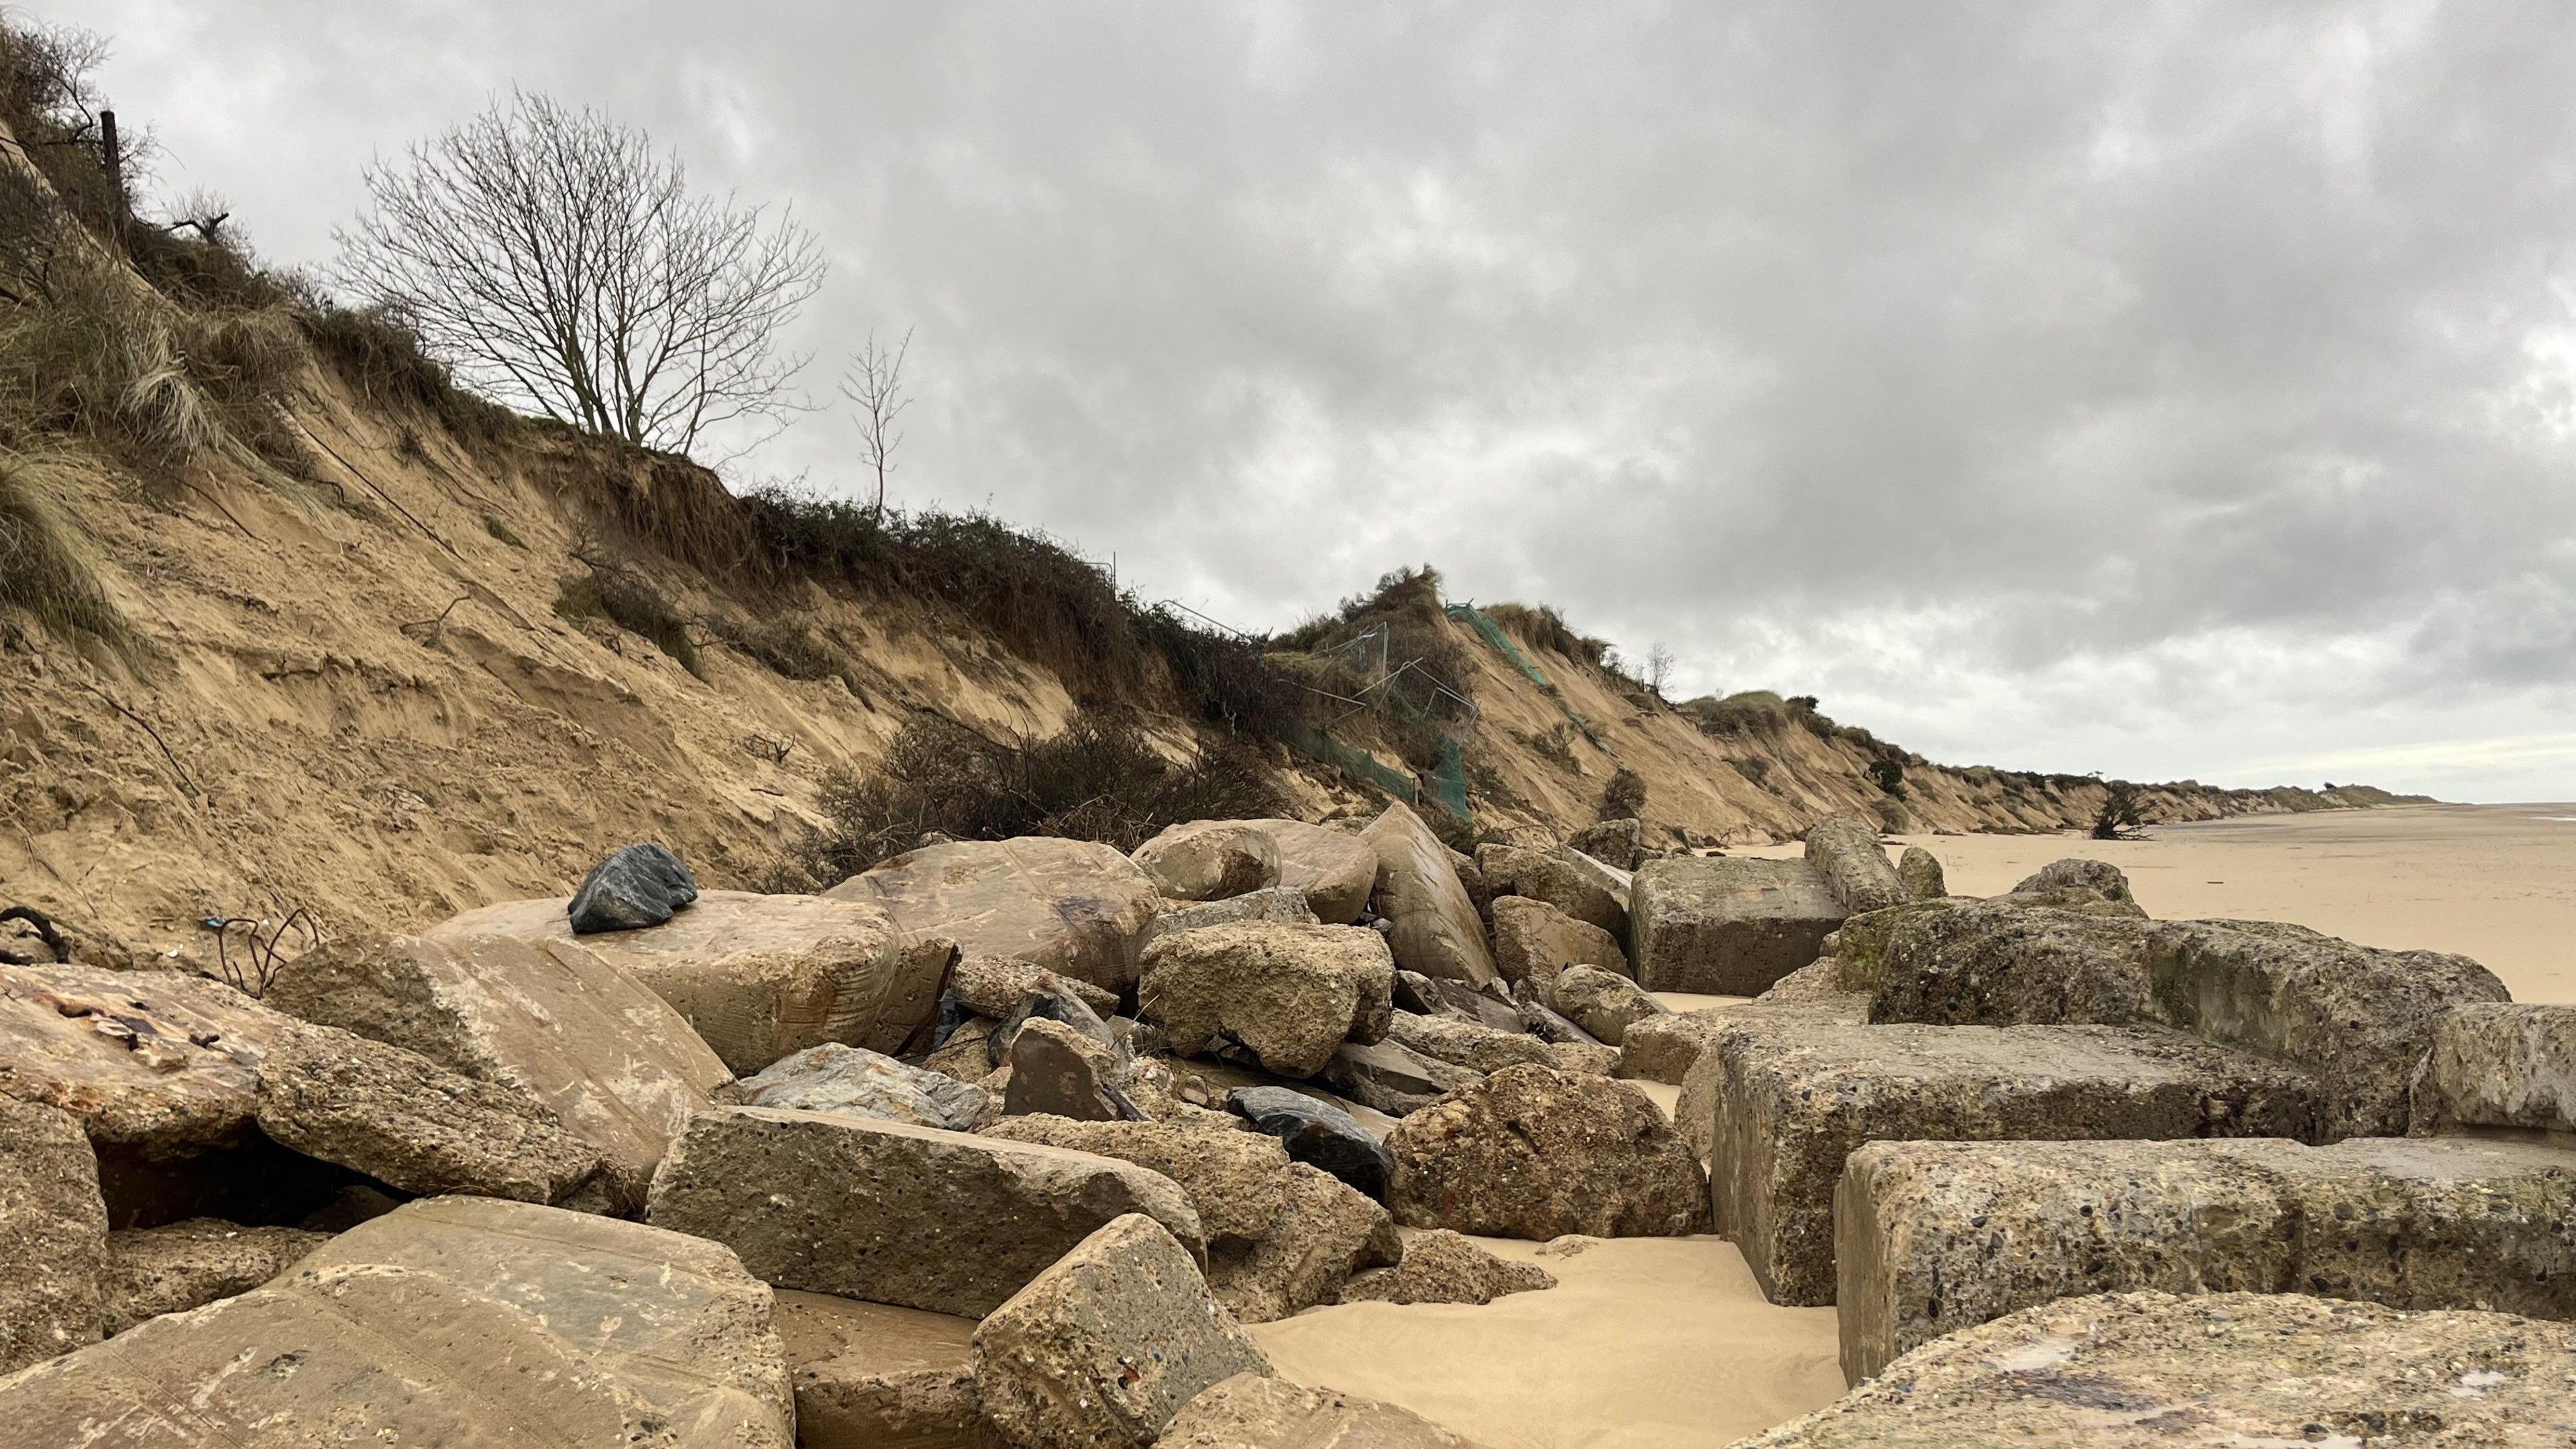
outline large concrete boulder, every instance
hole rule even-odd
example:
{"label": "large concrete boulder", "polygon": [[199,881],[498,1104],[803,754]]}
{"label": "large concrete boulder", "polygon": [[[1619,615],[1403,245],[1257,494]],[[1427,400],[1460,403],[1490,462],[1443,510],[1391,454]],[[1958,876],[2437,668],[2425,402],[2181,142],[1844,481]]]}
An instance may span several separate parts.
{"label": "large concrete boulder", "polygon": [[2484,1308],[2554,1319],[2576,1318],[2576,1154],[2526,1143],[2380,1138],[2313,1147],[2276,1139],[2156,1142],[1874,1142],[1851,1154],[1836,1194],[1837,1294],[1845,1378],[1858,1383],[1918,1344],[2055,1298],[2127,1290],[2307,1292],[2410,1308]]}
{"label": "large concrete boulder", "polygon": [[1310,1077],[1322,1070],[1343,1040],[1380,1041],[1388,1030],[1395,963],[1381,934],[1359,927],[1245,923],[1185,932],[1156,941],[1146,952],[1138,998],[1140,1016],[1161,1025],[1176,1051],[1196,1055],[1218,1042],[1232,1043],[1250,1051],[1267,1070],[1290,1077]]}
{"label": "large concrete boulder", "polygon": [[953,842],[924,847],[889,859],[823,893],[828,898],[877,905],[914,938],[952,940],[965,955],[1008,956],[1123,994],[1136,982],[1138,941],[1161,908],[1161,896],[1150,876],[1109,845],[1056,838],[1022,838],[997,842]]}
{"label": "large concrete boulder", "polygon": [[1388,1202],[1399,1222],[1416,1227],[1445,1227],[1471,1234],[1545,1240],[1573,1232],[1602,1237],[1680,1235],[1701,1231],[1707,1224],[1706,1179],[1659,1109],[1637,1088],[1613,1080],[1527,1065],[1509,1067],[1406,1118],[1385,1140],[1396,1166]]}
{"label": "large concrete boulder", "polygon": [[1351,832],[1288,819],[1261,819],[1238,823],[1258,828],[1271,836],[1280,860],[1279,887],[1301,891],[1314,915],[1324,924],[1351,924],[1366,910],[1377,878],[1378,856],[1372,845]]}
{"label": "large concrete boulder", "polygon": [[1191,1202],[1210,1251],[1249,1244],[1270,1234],[1285,1206],[1291,1161],[1280,1140],[1266,1133],[1246,1131],[1232,1118],[1210,1112],[1164,1121],[1082,1121],[1043,1115],[1004,1118],[990,1125],[984,1135],[1082,1152],[1128,1162],[1172,1179]]}
{"label": "large concrete boulder", "polygon": [[1630,1023],[1622,1035],[1616,1076],[1679,1086],[1708,1044],[1721,1009],[1649,1016]]}
{"label": "large concrete boulder", "polygon": [[1168,911],[1156,918],[1142,939],[1140,952],[1164,936],[1216,926],[1252,922],[1310,925],[1325,924],[1310,907],[1304,893],[1292,887],[1279,886]]}
{"label": "large concrete boulder", "polygon": [[1254,1086],[1232,1089],[1226,1104],[1255,1129],[1279,1139],[1291,1160],[1318,1168],[1368,1197],[1383,1202],[1394,1165],[1382,1142],[1345,1110],[1312,1096],[1286,1087]]}
{"label": "large concrete boulder", "polygon": [[[881,909],[815,897],[706,890],[694,906],[659,927],[578,937],[577,945],[631,975],[673,1007],[736,1076],[749,1076],[791,1053],[835,1041],[897,1056],[927,1042],[954,950],[946,941],[906,935]],[[429,930],[429,938],[470,952],[481,939],[498,938],[544,949],[575,944],[559,899],[510,902],[463,913]]]}
{"label": "large concrete boulder", "polygon": [[[954,1131],[972,1131],[991,1118],[997,1108],[990,1093],[983,1088],[864,1049],[831,1043],[785,1057],[760,1073],[720,1087],[713,1096],[720,1103],[806,1111],[843,1113]],[[685,1117],[670,1135],[674,1136],[688,1124]]]}
{"label": "large concrete boulder", "polygon": [[2576,1006],[2488,1002],[2451,1007],[2433,1019],[2428,1051],[2412,1083],[2410,1123],[2415,1133],[2480,1128],[2540,1134],[2576,1134]]}
{"label": "large concrete boulder", "polygon": [[[1913,906],[1857,918],[1836,937],[1835,957],[1843,963],[1843,984],[1871,991],[1873,1021],[1950,1025],[2133,1024],[2147,1019],[2147,951],[2153,923],[2140,916],[2094,914],[2034,905],[2011,896],[1980,901]],[[1883,946],[1861,939],[1884,927]],[[1860,948],[1847,955],[1845,940]]]}
{"label": "large concrete boulder", "polygon": [[1189,1399],[1237,1373],[1271,1373],[1267,1357],[1227,1312],[1212,1299],[1193,1253],[1151,1217],[1131,1213],[1100,1227],[983,1319],[973,1334],[973,1358],[987,1413],[1008,1441],[1024,1449],[1145,1449]]}
{"label": "large concrete boulder", "polygon": [[330,1234],[276,1226],[245,1226],[212,1219],[193,1219],[158,1227],[110,1233],[101,1279],[101,1331],[110,1337],[158,1315],[187,1311],[266,1284],[330,1239]]}
{"label": "large concrete boulder", "polygon": [[1673,1112],[1675,1127],[1698,1161],[1711,1158],[1717,1121],[1719,1089],[1728,1078],[1726,1060],[1712,1048],[1725,1037],[1787,1023],[1829,1027],[1857,1028],[1867,1025],[1867,998],[1854,996],[1837,1000],[1776,1002],[1759,999],[1693,1014],[1701,1023],[1701,1045],[1683,1075]]}
{"label": "large concrete boulder", "polygon": [[1157,1219],[1194,1253],[1204,1252],[1199,1219],[1183,1192],[1170,1179],[1122,1161],[1048,1146],[849,1117],[758,1108],[722,1108],[699,1115],[666,1158],[652,1188],[648,1215],[654,1224],[726,1244],[756,1276],[771,1284],[947,1313],[983,1316],[1101,1225],[1138,1211]]}
{"label": "large concrete boulder", "polygon": [[2576,1441],[2576,1326],[2481,1312],[2410,1312],[2294,1294],[2225,1293],[2196,1296],[2130,1293],[2060,1300],[1927,1344],[1891,1364],[1879,1378],[1825,1409],[1736,1444],[1735,1449],[1985,1449],[1995,1445],[2154,1449],[2183,1445],[2421,1445],[2428,1449],[2552,1449]]}
{"label": "large concrete boulder", "polygon": [[1624,875],[1592,861],[1593,869],[1583,869],[1575,853],[1499,843],[1479,844],[1475,861],[1496,901],[1508,896],[1539,900],[1620,940],[1628,935],[1629,914]]}
{"label": "large concrete boulder", "polygon": [[798,1449],[994,1449],[1001,1441],[983,1412],[972,1365],[972,1319],[794,1290],[778,1290],[775,1322],[788,1359],[794,1387]]}
{"label": "large concrete boulder", "polygon": [[14,1441],[32,1445],[132,1443],[187,1449],[346,1443],[545,1445],[552,1449],[791,1449],[796,1435],[783,1353],[771,1325],[771,1292],[716,1245],[634,1224],[524,1204],[444,1197],[415,1202],[333,1239],[276,1282],[189,1312],[155,1318],[105,1342],[0,1381],[0,1415]]}
{"label": "large concrete boulder", "polygon": [[1174,1416],[1158,1442],[1160,1449],[1479,1449],[1474,1442],[1400,1407],[1327,1389],[1310,1388],[1248,1372],[1223,1381],[1195,1397]]}
{"label": "large concrete boulder", "polygon": [[2149,1018],[2215,1040],[2233,1043],[2297,1066],[2319,1086],[2337,1135],[2397,1135],[2407,1131],[2409,1083],[2443,1012],[2464,1004],[2509,1002],[2509,992],[2487,968],[2460,954],[2365,947],[2286,923],[2198,921],[2158,924],[2148,941]]}
{"label": "large concrete boulder", "polygon": [[1516,984],[1527,979],[1543,980],[1570,965],[1590,965],[1622,975],[1631,973],[1628,958],[1615,937],[1601,928],[1576,919],[1546,902],[1519,896],[1503,896],[1492,901],[1493,939],[1497,969],[1502,979]]}
{"label": "large concrete boulder", "polygon": [[1606,1046],[1619,1046],[1631,1024],[1670,1014],[1670,1010],[1629,978],[1588,966],[1571,966],[1547,979],[1540,997],[1550,1009],[1569,1019]]}
{"label": "large concrete boulder", "polygon": [[2104,901],[2119,903],[2133,903],[2134,896],[2125,874],[2107,862],[2078,858],[2065,858],[2051,863],[2015,884],[2009,894],[2028,897],[2056,897],[2073,893],[2088,894]]}
{"label": "large concrete boulder", "polygon": [[1921,846],[1907,845],[1901,855],[1896,867],[1898,878],[1908,901],[1919,902],[1942,899],[1948,894],[1943,866],[1937,855]]}
{"label": "large concrete boulder", "polygon": [[79,966],[23,967],[0,965],[0,1095],[61,1108],[78,1118],[92,1143],[164,1159],[239,1142],[254,1113],[260,1060],[273,1040],[294,1023],[223,983],[173,972],[119,972]]}
{"label": "large concrete boulder", "polygon": [[1649,861],[1637,874],[1631,897],[1631,955],[1636,980],[1649,990],[1751,996],[1820,956],[1823,939],[1848,915],[1837,897],[1806,862],[1685,856]]}
{"label": "large concrete boulder", "polygon": [[1008,1016],[1029,996],[1069,993],[1084,1003],[1095,1015],[1105,1018],[1116,1013],[1119,995],[1077,978],[1066,977],[1031,963],[1007,957],[961,956],[952,971],[949,989],[958,1005],[974,1015],[996,1019]]}
{"label": "large concrete boulder", "polygon": [[0,1375],[98,1340],[102,1318],[102,1276],[106,1263],[109,1221],[100,1190],[95,1156],[77,1118],[57,1108],[0,1097]]}
{"label": "large concrete boulder", "polygon": [[[2406,1131],[2408,1084],[2440,1012],[2457,1004],[2507,1000],[2506,990],[2486,968],[2463,956],[2362,947],[2286,923],[2205,921],[2158,923],[2133,915],[2027,904],[2022,897],[1888,911],[1872,989],[1872,1020],[1954,1024],[2160,1024],[2261,1053],[2304,1070],[2326,1099],[2329,1127],[2338,1134],[2391,1135]],[[1852,984],[1854,956],[1843,955],[1845,983]],[[1857,945],[1863,933],[1848,925],[1840,935]]]}
{"label": "large concrete boulder", "polygon": [[1396,1262],[1404,1251],[1390,1215],[1382,1205],[1314,1167],[1293,1163],[1287,1167],[1282,1211],[1264,1236],[1241,1248],[1211,1251],[1208,1280],[1211,1292],[1241,1323],[1262,1323],[1288,1317],[1308,1307],[1331,1301],[1355,1270]]}
{"label": "large concrete boulder", "polygon": [[1478,912],[1441,841],[1409,807],[1395,801],[1360,836],[1374,851],[1378,860],[1372,899],[1376,913],[1393,924],[1389,942],[1398,965],[1429,976],[1480,985],[1498,976]]}
{"label": "large concrete boulder", "polygon": [[1113,1121],[1142,1117],[1142,1109],[1124,1091],[1129,1066],[1118,1049],[1058,1020],[1033,1017],[1025,1020],[1011,1037],[1002,1066],[1006,1076],[1001,1105],[1003,1115],[1045,1114],[1091,1121]]}
{"label": "large concrete boulder", "polygon": [[1168,827],[1134,851],[1130,858],[1153,880],[1163,896],[1179,900],[1212,902],[1274,887],[1280,883],[1281,863],[1276,837],[1248,822],[1202,820]]}
{"label": "large concrete boulder", "polygon": [[1804,860],[1849,913],[1861,913],[1906,903],[1911,897],[1880,843],[1877,827],[1852,818],[1837,816],[1818,821],[1804,835]]}
{"label": "large concrete boulder", "polygon": [[1405,1240],[1402,1260],[1393,1266],[1356,1273],[1342,1286],[1337,1302],[1381,1301],[1401,1305],[1425,1303],[1481,1304],[1515,1293],[1553,1288],[1558,1280],[1539,1265],[1501,1258],[1459,1233],[1444,1228],[1415,1232]]}
{"label": "large concrete boulder", "polygon": [[268,1139],[312,1158],[347,1166],[400,1191],[424,1195],[462,1193],[544,1204],[560,1201],[591,1179],[602,1163],[598,1150],[566,1131],[554,1111],[521,1090],[459,1076],[421,1055],[330,1027],[302,1024],[273,1042],[260,1065],[255,1120]]}
{"label": "large concrete boulder", "polygon": [[1504,1031],[1452,1016],[1428,1016],[1398,1010],[1395,1014],[1387,1039],[1420,1054],[1481,1073],[1490,1073],[1508,1066],[1531,1063],[1550,1064],[1555,1060],[1547,1043],[1524,1031]]}
{"label": "large concrete boulder", "polygon": [[285,965],[262,1001],[291,1015],[413,1051],[465,1077],[517,1089],[552,1108],[567,1130],[599,1152],[611,1203],[621,1212],[636,1209],[666,1146],[729,1073],[724,1064],[670,1004],[594,951],[572,942],[533,944],[500,936],[446,943],[413,936],[364,935],[332,942]]}
{"label": "large concrete boulder", "polygon": [[1475,1070],[1435,1059],[1390,1040],[1371,1044],[1345,1042],[1337,1049],[1321,1077],[1336,1092],[1372,1110],[1400,1118],[1428,1106],[1446,1092],[1474,1084],[1483,1076]]}
{"label": "large concrete boulder", "polygon": [[1830,1303],[1835,1289],[1834,1192],[1848,1155],[1867,1142],[2284,1137],[2314,1140],[2321,1130],[2317,1096],[2301,1076],[2261,1057],[2158,1029],[1824,1025],[1790,1016],[1741,1018],[1716,1036],[1695,1072],[1710,1073],[1710,1179],[1718,1229],[1736,1242],[1771,1302],[1805,1307]]}

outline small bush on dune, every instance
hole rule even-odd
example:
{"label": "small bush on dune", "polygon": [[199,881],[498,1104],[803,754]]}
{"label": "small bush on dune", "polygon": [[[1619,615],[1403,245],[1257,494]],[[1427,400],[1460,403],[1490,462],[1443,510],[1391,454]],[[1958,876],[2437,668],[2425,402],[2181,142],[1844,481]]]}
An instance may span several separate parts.
{"label": "small bush on dune", "polygon": [[1639,818],[1647,801],[1647,790],[1641,776],[1627,766],[1618,766],[1605,786],[1599,809],[1599,818],[1603,820]]}
{"label": "small bush on dune", "polygon": [[1090,710],[1076,716],[1058,736],[994,741],[943,717],[924,715],[907,725],[873,769],[839,771],[825,780],[819,801],[832,826],[791,864],[811,889],[827,886],[916,846],[930,832],[962,840],[993,840],[1035,835],[1095,840],[1129,852],[1167,825],[1201,818],[1257,818],[1277,814],[1282,806],[1268,770],[1258,757],[1238,747],[1202,745],[1192,757],[1175,763],[1157,750],[1131,719]]}
{"label": "small bush on dune", "polygon": [[591,565],[592,573],[567,579],[560,586],[553,612],[572,622],[587,616],[603,617],[650,641],[694,676],[705,677],[698,649],[678,608],[630,568],[586,559]]}
{"label": "small bush on dune", "polygon": [[852,669],[846,657],[816,635],[804,621],[786,617],[763,624],[728,615],[720,615],[710,625],[723,641],[783,677],[806,682],[848,677]]}

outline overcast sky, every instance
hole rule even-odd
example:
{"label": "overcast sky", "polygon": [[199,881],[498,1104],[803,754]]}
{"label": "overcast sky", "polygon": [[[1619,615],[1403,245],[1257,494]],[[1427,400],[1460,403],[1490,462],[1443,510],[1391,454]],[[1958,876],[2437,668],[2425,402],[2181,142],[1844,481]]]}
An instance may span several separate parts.
{"label": "overcast sky", "polygon": [[[602,108],[678,148],[703,184],[794,209],[828,245],[833,272],[800,330],[818,399],[863,333],[917,328],[900,501],[983,507],[1117,560],[1122,582],[1252,629],[1289,625],[1402,563],[1433,561],[1458,599],[1546,601],[1635,656],[1668,644],[1684,691],[1777,687],[1940,760],[2244,784],[2357,779],[2464,799],[2576,799],[2576,6],[2522,5],[1551,4],[406,4],[303,0],[36,0],[31,13],[110,34],[109,90],[163,144],[162,187],[219,191],[267,256],[321,265],[361,198],[360,168],[467,116],[513,84]],[[818,412],[729,470],[854,487],[849,420]]]}

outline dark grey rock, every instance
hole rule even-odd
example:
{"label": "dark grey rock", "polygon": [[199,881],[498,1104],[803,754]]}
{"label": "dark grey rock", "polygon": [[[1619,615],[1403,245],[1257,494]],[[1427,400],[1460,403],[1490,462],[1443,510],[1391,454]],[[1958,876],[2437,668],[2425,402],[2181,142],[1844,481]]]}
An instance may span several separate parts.
{"label": "dark grey rock", "polygon": [[1394,1161],[1384,1146],[1351,1115],[1330,1104],[1289,1088],[1269,1086],[1235,1088],[1228,1096],[1228,1105],[1255,1127],[1280,1139],[1292,1160],[1316,1167],[1370,1198],[1384,1202]]}
{"label": "dark grey rock", "polygon": [[664,923],[697,899],[698,889],[692,873],[677,856],[659,843],[632,844],[611,854],[590,872],[569,902],[568,913],[574,934],[642,929]]}

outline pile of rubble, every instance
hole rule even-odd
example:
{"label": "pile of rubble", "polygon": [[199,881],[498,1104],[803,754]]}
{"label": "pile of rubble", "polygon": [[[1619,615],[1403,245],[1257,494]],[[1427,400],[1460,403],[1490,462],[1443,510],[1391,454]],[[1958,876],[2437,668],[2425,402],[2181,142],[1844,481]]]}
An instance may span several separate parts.
{"label": "pile of rubble", "polygon": [[[2066,861],[1994,901],[1947,898],[1928,854],[1892,864],[1867,826],[1826,821],[1798,861],[1651,855],[1630,821],[1458,855],[1400,804],[1372,820],[1194,822],[1134,852],[1063,839],[933,843],[810,897],[704,890],[659,846],[619,851],[568,899],[499,903],[412,935],[343,939],[287,964],[259,1000],[202,977],[72,964],[0,968],[0,1409],[26,1443],[440,1442],[564,1446],[1465,1444],[1406,1410],[1281,1381],[1246,1327],[1336,1302],[1479,1303],[1553,1283],[1471,1239],[1727,1233],[1777,1302],[1840,1304],[1853,1397],[1765,1442],[1875,1444],[1899,1417],[1939,1445],[2051,1430],[2100,1402],[2018,1387],[2062,1377],[2252,1435],[2341,1423],[2262,1366],[2339,1365],[2352,1413],[2428,1414],[2438,1391],[2493,1444],[2564,1429],[2569,1317],[2576,1317],[2576,1011],[2516,1007],[2473,961],[2360,948],[2285,926],[2149,922],[2108,867]],[[1656,991],[1752,998],[1677,1015]],[[1670,1120],[1634,1078],[1681,1088]]]}

